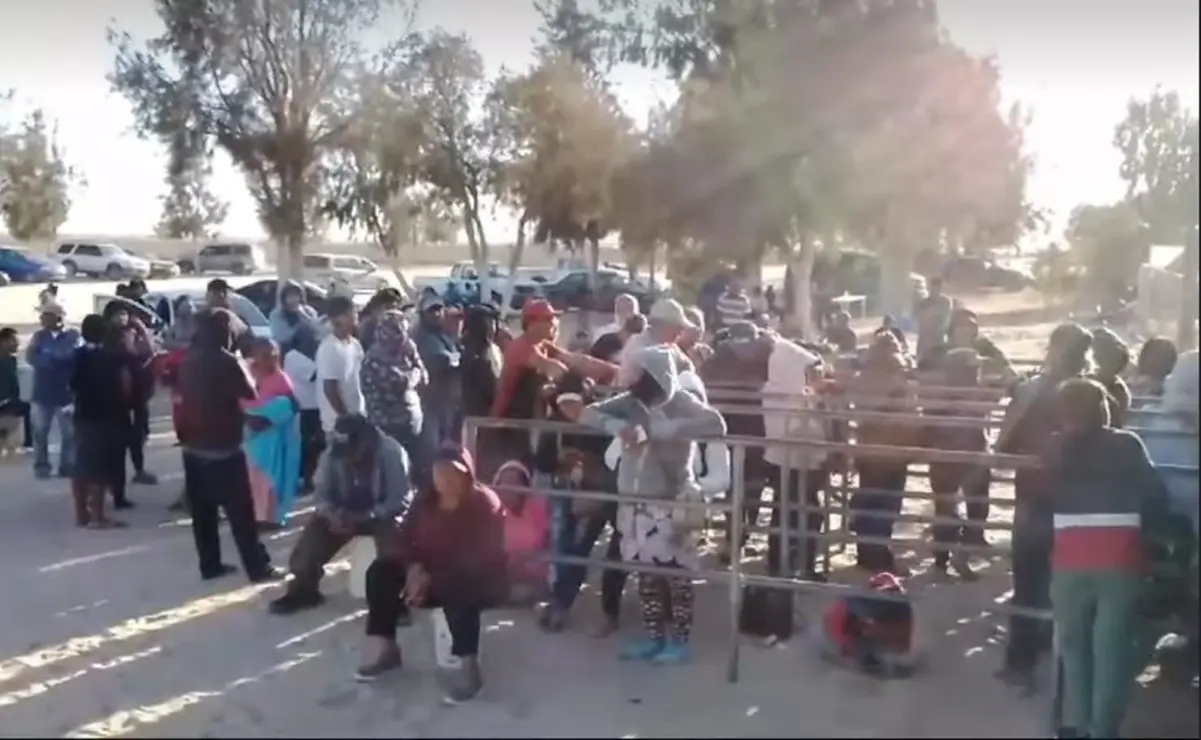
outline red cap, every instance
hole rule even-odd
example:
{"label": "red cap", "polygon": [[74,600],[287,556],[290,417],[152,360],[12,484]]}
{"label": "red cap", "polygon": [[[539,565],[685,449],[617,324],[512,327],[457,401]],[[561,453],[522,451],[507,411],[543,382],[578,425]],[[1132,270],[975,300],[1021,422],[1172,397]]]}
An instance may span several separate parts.
{"label": "red cap", "polygon": [[559,316],[561,312],[557,311],[550,302],[544,299],[533,299],[525,302],[522,308],[522,320],[529,322],[544,320]]}

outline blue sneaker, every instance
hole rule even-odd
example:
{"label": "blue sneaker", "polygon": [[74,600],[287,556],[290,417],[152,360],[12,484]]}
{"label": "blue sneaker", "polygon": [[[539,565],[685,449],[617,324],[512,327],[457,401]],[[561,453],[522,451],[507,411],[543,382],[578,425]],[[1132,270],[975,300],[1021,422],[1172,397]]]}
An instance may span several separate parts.
{"label": "blue sneaker", "polygon": [[665,644],[662,640],[658,640],[651,638],[640,638],[627,643],[621,651],[620,655],[622,660],[650,660],[656,657],[664,649]]}
{"label": "blue sneaker", "polygon": [[675,665],[684,664],[690,662],[692,658],[692,652],[689,644],[678,642],[673,640],[666,643],[661,650],[650,659],[653,663],[661,665]]}

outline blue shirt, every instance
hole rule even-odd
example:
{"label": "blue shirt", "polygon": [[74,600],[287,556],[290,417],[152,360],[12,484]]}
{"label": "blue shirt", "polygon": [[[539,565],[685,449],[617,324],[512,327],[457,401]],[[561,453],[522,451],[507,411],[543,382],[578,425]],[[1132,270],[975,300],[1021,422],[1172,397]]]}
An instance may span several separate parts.
{"label": "blue shirt", "polygon": [[31,338],[27,351],[27,358],[34,371],[34,382],[32,401],[37,404],[54,407],[66,406],[74,402],[70,384],[74,363],[75,349],[81,345],[80,335],[74,330],[69,329],[54,331],[40,328]]}

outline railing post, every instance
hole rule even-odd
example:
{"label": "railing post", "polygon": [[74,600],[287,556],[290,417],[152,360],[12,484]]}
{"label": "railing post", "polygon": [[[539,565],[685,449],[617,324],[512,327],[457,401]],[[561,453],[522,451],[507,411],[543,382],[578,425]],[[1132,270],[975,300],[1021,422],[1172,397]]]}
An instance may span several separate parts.
{"label": "railing post", "polygon": [[[769,574],[775,576],[787,578],[792,576],[794,572],[791,544],[795,534],[790,526],[791,502],[790,494],[793,489],[793,476],[796,471],[788,465],[779,467],[779,490],[774,492],[774,508],[779,511],[780,532],[778,539],[778,555],[777,566],[780,572]],[[784,459],[790,461],[792,455],[786,455]]]}
{"label": "railing post", "polygon": [[728,588],[730,615],[729,652],[728,656],[727,677],[728,682],[735,683],[739,681],[739,625],[742,595],[742,563],[743,511],[745,495],[745,445],[741,442],[732,444],[732,452],[730,510],[728,514],[730,538],[730,558]]}

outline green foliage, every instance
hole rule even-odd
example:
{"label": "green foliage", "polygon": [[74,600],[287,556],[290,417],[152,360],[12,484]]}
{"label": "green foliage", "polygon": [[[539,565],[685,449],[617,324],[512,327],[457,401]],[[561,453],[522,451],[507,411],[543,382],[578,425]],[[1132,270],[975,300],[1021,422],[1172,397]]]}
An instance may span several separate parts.
{"label": "green foliage", "polygon": [[1198,120],[1195,113],[1184,108],[1177,93],[1156,89],[1146,100],[1132,100],[1128,103],[1126,117],[1114,129],[1114,144],[1123,156],[1119,174],[1127,185],[1127,197],[1149,228],[1156,243],[1183,244],[1189,232],[1198,226]]}
{"label": "green foliage", "polygon": [[11,130],[0,130],[0,211],[9,234],[19,241],[53,238],[68,216],[71,205],[70,188],[83,182],[78,172],[67,163],[53,128],[40,110],[34,110],[20,124]]}
{"label": "green foliage", "polygon": [[1106,205],[1083,205],[1073,209],[1065,235],[1074,253],[1074,258],[1083,270],[1086,286],[1097,297],[1117,297],[1136,281],[1139,266],[1146,260],[1151,243],[1149,231],[1137,209],[1129,201]]}
{"label": "green foliage", "polygon": [[193,140],[190,150],[203,150],[209,141],[226,151],[243,173],[269,235],[287,242],[294,255],[299,251],[318,211],[323,159],[346,132],[354,112],[347,104],[353,74],[373,63],[357,40],[380,19],[382,11],[397,5],[386,0],[271,0],[255,3],[227,0],[200,3],[183,0],[155,0],[154,9],[165,30],[159,36],[140,42],[126,33],[109,32],[117,52],[110,82],[133,106],[137,130],[145,137],[167,140],[185,130]]}
{"label": "green foliage", "polygon": [[215,237],[228,215],[229,204],[216,196],[208,186],[212,174],[210,152],[194,154],[182,146],[172,147],[166,180],[168,192],[160,197],[161,209],[160,219],[154,232],[162,238],[198,240]]}

